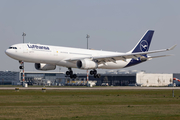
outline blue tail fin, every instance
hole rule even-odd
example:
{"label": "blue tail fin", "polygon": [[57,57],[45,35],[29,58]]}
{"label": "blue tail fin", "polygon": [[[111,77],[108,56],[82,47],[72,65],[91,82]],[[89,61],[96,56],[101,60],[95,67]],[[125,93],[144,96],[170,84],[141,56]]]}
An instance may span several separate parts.
{"label": "blue tail fin", "polygon": [[148,30],[140,40],[137,44],[130,52],[131,53],[141,52],[145,52],[148,51],[150,46],[154,31],[152,30]]}

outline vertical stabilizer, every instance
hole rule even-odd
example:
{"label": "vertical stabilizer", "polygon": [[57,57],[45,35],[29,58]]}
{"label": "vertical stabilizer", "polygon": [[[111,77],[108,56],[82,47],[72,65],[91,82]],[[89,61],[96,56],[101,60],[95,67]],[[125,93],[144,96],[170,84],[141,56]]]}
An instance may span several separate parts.
{"label": "vertical stabilizer", "polygon": [[130,51],[128,52],[130,53],[143,52],[147,52],[149,49],[151,42],[153,36],[154,30],[148,30],[140,40],[134,48]]}

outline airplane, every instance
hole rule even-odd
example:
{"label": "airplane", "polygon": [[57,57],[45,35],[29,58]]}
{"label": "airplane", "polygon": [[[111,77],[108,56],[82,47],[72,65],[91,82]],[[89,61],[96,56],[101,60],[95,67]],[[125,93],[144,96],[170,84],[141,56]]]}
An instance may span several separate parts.
{"label": "airplane", "polygon": [[151,59],[161,57],[169,56],[171,55],[166,55],[154,56],[152,57],[147,55],[149,54],[167,51],[173,50],[176,46],[176,45],[172,46],[171,48],[158,50],[148,51],[150,46],[151,42],[154,32],[154,30],[148,30],[139,41],[135,46],[133,49],[126,53],[114,52],[98,50],[85,49],[68,47],[53,46],[47,45],[36,44],[26,43],[15,44],[9,47],[5,52],[8,56],[20,62],[28,62],[35,63],[35,68],[38,70],[52,70],[56,69],[56,66],[68,67],[68,71],[66,71],[66,75],[70,77],[71,78],[75,78],[78,76],[75,74],[73,74],[72,68],[77,68],[86,70],[90,70],[90,75],[94,75],[94,78],[100,78],[101,75],[97,73],[97,69],[119,69],[136,65]]}

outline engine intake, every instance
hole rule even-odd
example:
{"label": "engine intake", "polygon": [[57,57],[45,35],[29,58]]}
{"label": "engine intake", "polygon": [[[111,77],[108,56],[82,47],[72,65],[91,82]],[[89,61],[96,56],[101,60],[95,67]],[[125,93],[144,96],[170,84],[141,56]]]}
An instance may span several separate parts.
{"label": "engine intake", "polygon": [[95,62],[89,59],[81,59],[83,60],[78,60],[76,66],[77,64],[77,68],[82,69],[94,69],[98,68],[98,64]]}
{"label": "engine intake", "polygon": [[35,63],[35,68],[38,70],[44,70],[44,71],[48,70],[52,70],[56,69],[56,65],[47,64],[43,63]]}

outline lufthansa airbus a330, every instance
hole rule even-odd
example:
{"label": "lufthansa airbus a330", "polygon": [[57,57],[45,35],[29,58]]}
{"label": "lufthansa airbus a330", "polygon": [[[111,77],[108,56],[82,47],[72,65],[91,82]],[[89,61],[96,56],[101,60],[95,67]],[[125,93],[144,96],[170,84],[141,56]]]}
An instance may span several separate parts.
{"label": "lufthansa airbus a330", "polygon": [[53,70],[56,68],[56,64],[58,66],[68,67],[68,70],[65,75],[72,77],[70,78],[75,78],[78,76],[75,74],[73,74],[72,68],[77,68],[81,69],[90,70],[90,75],[94,75],[95,78],[99,78],[101,74],[98,74],[96,69],[100,68],[101,69],[119,69],[135,65],[144,62],[153,58],[162,57],[168,56],[169,55],[154,56],[152,57],[147,55],[150,54],[160,52],[168,51],[173,49],[177,46],[175,44],[172,48],[157,50],[152,51],[148,51],[150,46],[151,41],[154,31],[152,30],[148,30],[133,49],[131,51],[124,53],[95,50],[85,49],[66,47],[55,46],[36,44],[25,43],[17,44],[13,45],[6,50],[5,53],[10,57],[21,62],[28,62],[35,63],[35,68],[38,70]]}

